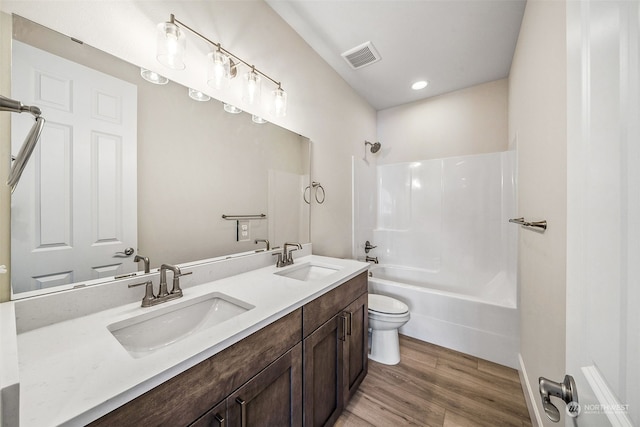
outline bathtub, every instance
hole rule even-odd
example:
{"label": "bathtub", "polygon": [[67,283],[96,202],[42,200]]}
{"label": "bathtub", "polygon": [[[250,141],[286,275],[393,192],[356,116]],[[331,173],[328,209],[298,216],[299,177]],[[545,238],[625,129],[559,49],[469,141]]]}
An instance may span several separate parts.
{"label": "bathtub", "polygon": [[400,329],[399,333],[517,369],[517,356],[519,349],[519,317],[517,309],[515,284],[510,283],[505,272],[500,272],[490,279],[478,280],[447,278],[436,272],[409,267],[390,265],[375,265],[369,269],[369,292],[393,297],[409,305],[411,320]]}

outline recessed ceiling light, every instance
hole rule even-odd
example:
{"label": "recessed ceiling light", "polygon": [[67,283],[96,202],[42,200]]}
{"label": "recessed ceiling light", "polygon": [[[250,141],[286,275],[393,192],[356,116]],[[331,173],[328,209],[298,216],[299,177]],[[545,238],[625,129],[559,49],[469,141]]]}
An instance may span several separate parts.
{"label": "recessed ceiling light", "polygon": [[427,88],[428,82],[423,80],[422,81],[418,81],[412,84],[411,88],[414,90],[420,90],[425,88],[426,86]]}

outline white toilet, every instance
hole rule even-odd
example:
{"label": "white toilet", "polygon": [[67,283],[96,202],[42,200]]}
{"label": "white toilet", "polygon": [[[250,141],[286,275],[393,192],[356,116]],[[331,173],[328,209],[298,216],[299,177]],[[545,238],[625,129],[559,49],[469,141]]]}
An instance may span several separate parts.
{"label": "white toilet", "polygon": [[371,349],[369,358],[377,362],[389,365],[394,365],[400,363],[400,358],[398,334],[398,329],[406,323],[410,318],[409,308],[406,304],[393,298],[386,296],[374,294],[368,294],[368,309],[369,327],[371,330]]}

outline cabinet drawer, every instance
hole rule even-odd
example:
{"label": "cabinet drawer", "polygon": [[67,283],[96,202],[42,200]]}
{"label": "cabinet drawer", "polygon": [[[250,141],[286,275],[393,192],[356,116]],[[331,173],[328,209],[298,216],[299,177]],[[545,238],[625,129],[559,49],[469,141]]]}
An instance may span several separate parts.
{"label": "cabinet drawer", "polygon": [[151,390],[90,424],[94,426],[186,425],[194,421],[210,410],[212,406],[226,398],[230,390],[235,390],[290,349],[301,340],[302,309],[298,309],[246,338]]}
{"label": "cabinet drawer", "polygon": [[353,278],[322,296],[310,302],[303,307],[303,337],[306,337],[341,310],[348,304],[367,291],[367,273],[364,272]]}

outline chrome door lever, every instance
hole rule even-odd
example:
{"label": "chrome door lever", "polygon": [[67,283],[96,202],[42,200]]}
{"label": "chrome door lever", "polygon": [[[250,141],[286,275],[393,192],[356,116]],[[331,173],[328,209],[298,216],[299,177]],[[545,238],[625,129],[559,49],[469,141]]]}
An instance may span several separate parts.
{"label": "chrome door lever", "polygon": [[120,251],[115,253],[116,256],[120,256],[123,255],[128,257],[128,256],[132,255],[135,251],[133,248],[129,247],[127,248],[125,248],[124,251]]}
{"label": "chrome door lever", "polygon": [[569,375],[565,375],[563,382],[559,383],[542,377],[539,378],[539,390],[542,400],[543,407],[548,418],[554,422],[559,422],[560,418],[560,413],[558,409],[551,401],[551,396],[557,397],[563,400],[568,405],[570,411],[576,410],[578,407],[578,397],[576,385],[573,377]]}

